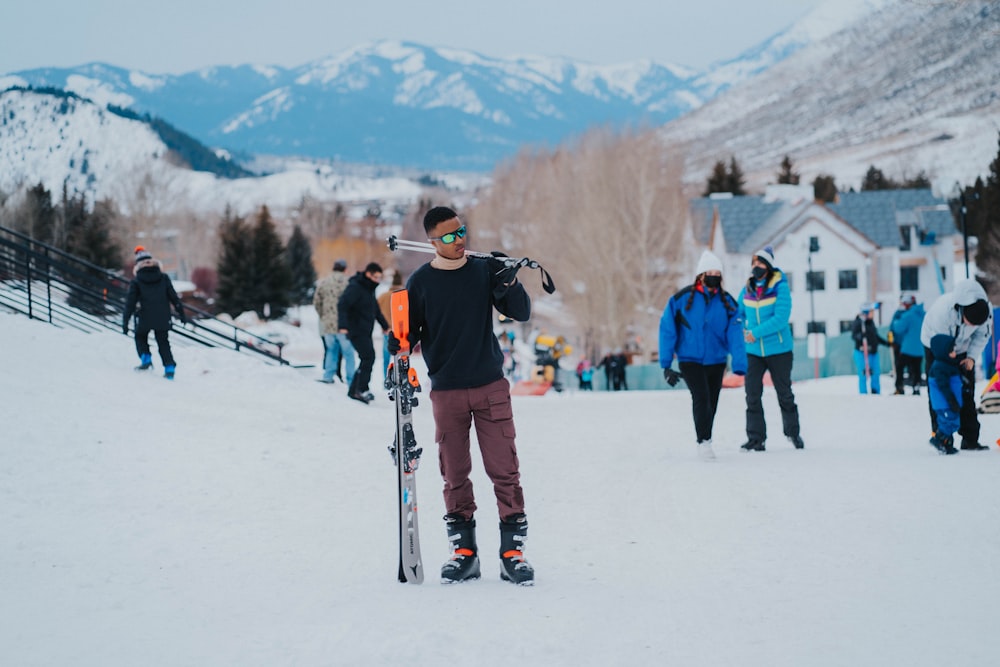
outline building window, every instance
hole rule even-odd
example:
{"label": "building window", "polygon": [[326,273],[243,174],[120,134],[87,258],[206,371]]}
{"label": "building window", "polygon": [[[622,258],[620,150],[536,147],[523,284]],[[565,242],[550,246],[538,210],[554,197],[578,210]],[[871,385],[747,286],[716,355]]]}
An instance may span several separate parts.
{"label": "building window", "polygon": [[838,272],[838,281],[840,290],[853,289],[858,289],[858,274],[857,270],[842,270]]}
{"label": "building window", "polygon": [[825,291],[825,271],[811,271],[807,272],[806,283],[806,287],[807,291]]}
{"label": "building window", "polygon": [[852,331],[853,324],[853,320],[840,320],[839,324],[840,328],[840,333],[847,333]]}
{"label": "building window", "polygon": [[903,251],[907,251],[911,250],[912,226],[910,225],[901,225],[899,228],[901,239],[900,249]]}
{"label": "building window", "polygon": [[915,292],[919,291],[919,267],[900,267],[900,287],[902,291],[910,291]]}
{"label": "building window", "polygon": [[812,321],[807,323],[807,333],[819,333],[826,334],[826,321]]}

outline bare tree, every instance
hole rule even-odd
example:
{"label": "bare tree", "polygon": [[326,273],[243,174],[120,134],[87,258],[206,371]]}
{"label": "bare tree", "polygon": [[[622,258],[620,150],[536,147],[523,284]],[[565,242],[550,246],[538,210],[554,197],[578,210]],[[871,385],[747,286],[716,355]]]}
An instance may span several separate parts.
{"label": "bare tree", "polygon": [[475,231],[509,254],[527,255],[543,263],[560,285],[559,295],[571,320],[558,323],[575,331],[596,349],[622,347],[629,331],[636,331],[647,341],[655,340],[659,315],[679,280],[674,267],[683,255],[688,226],[686,203],[682,192],[680,163],[650,131],[615,132],[600,128],[553,152],[523,152],[497,170],[492,186],[481,197],[470,217],[475,220]]}

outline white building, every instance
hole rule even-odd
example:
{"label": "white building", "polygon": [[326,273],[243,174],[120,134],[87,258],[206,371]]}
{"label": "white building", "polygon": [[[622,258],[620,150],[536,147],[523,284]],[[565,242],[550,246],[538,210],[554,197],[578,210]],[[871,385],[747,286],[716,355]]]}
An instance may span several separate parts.
{"label": "white building", "polygon": [[804,337],[809,331],[835,336],[848,329],[863,304],[881,304],[881,312],[875,321],[888,324],[903,295],[915,294],[917,300],[929,305],[938,295],[951,289],[955,248],[962,243],[946,201],[933,195],[930,190],[894,190],[841,193],[836,203],[815,202],[811,186],[770,186],[764,196],[717,195],[692,201],[693,232],[698,243],[716,253],[724,263],[727,289],[735,296],[749,275],[751,256],[764,246],[772,246],[776,264],[789,279],[793,304],[791,323],[794,337]]}

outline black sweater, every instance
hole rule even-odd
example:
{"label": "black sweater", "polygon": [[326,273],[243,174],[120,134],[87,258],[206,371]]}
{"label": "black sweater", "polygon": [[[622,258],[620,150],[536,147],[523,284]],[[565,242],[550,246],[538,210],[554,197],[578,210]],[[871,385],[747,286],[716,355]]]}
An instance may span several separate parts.
{"label": "black sweater", "polygon": [[433,389],[444,390],[480,387],[503,378],[503,355],[493,329],[493,309],[517,321],[525,321],[530,317],[531,307],[530,298],[519,281],[500,299],[493,298],[493,291],[499,282],[485,259],[470,257],[465,265],[455,270],[440,270],[426,263],[413,273],[407,284],[409,304],[411,345],[420,344]]}

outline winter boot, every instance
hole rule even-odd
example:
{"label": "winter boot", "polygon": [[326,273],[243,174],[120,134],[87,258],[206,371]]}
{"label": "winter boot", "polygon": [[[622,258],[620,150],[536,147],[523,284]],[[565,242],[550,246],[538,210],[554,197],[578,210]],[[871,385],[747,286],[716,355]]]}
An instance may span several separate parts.
{"label": "winter boot", "polygon": [[750,440],[741,446],[741,449],[745,451],[765,451],[765,446],[763,442],[755,440]]}
{"label": "winter boot", "polygon": [[964,437],[960,447],[961,450],[970,451],[983,451],[989,448],[977,442],[967,441]]}
{"label": "winter boot", "polygon": [[441,584],[450,584],[479,579],[481,575],[480,564],[478,557],[475,533],[475,520],[471,518],[467,520],[456,514],[446,514],[444,518],[449,541],[452,549],[451,558],[441,567]]}
{"label": "winter boot", "polygon": [[699,440],[697,446],[698,455],[700,459],[708,461],[711,460],[715,460],[716,456],[712,448],[712,439],[707,439],[705,440]]}
{"label": "winter boot", "polygon": [[930,444],[938,450],[940,454],[949,455],[956,454],[958,450],[955,449],[953,445],[953,439],[942,434],[935,433],[930,440]]}
{"label": "winter boot", "polygon": [[795,436],[790,436],[789,439],[793,445],[797,449],[804,449],[804,443],[800,435]]}
{"label": "winter boot", "polygon": [[525,514],[515,514],[500,522],[500,546],[499,553],[502,565],[501,574],[501,579],[521,586],[531,586],[534,582],[534,572],[532,566],[524,559],[523,548],[526,537],[528,525]]}
{"label": "winter boot", "polygon": [[141,354],[140,357],[141,364],[134,369],[137,371],[149,370],[152,366],[151,354]]}
{"label": "winter boot", "polygon": [[175,365],[164,366],[164,378],[171,380],[174,378],[175,370]]}

